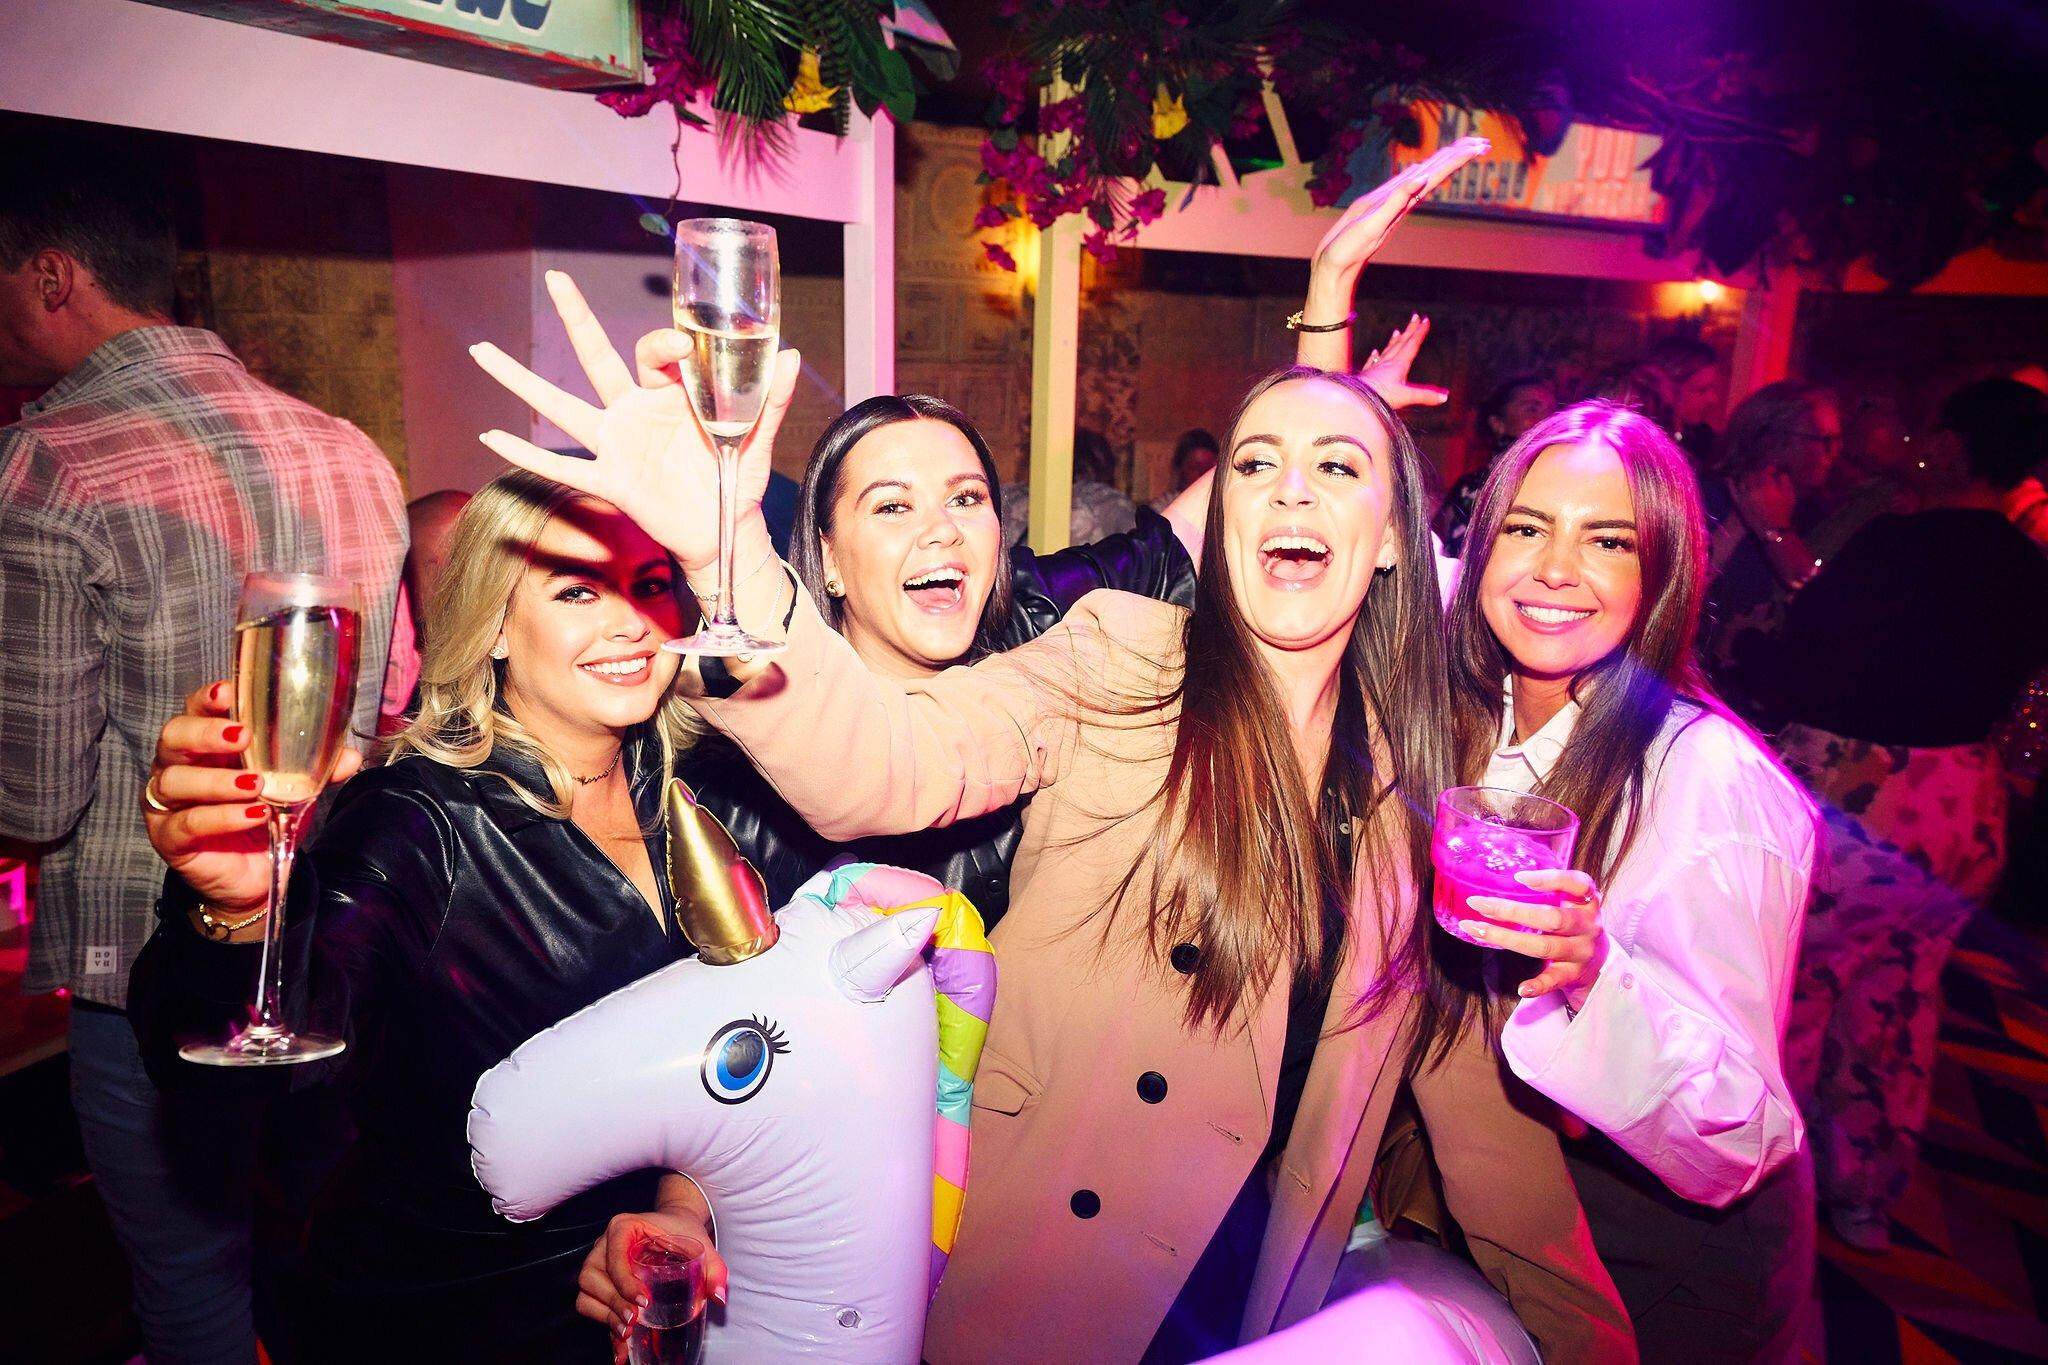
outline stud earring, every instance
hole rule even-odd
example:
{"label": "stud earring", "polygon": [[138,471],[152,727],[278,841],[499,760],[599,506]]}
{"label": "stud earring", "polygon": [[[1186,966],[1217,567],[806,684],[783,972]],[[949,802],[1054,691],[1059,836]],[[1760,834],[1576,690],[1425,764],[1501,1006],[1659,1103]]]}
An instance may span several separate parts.
{"label": "stud earring", "polygon": [[496,660],[503,660],[507,658],[509,652],[507,647],[501,643],[494,646],[490,653],[490,657]]}
{"label": "stud earring", "polygon": [[844,586],[835,578],[826,580],[825,589],[828,595],[835,598],[843,597],[845,593]]}

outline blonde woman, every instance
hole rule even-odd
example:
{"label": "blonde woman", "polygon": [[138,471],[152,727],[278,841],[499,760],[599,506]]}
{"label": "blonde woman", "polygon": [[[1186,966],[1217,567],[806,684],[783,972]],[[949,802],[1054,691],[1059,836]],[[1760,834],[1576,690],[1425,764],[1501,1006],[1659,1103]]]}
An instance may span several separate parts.
{"label": "blonde woman", "polygon": [[[332,1062],[292,1068],[294,1085],[346,1082],[360,1132],[349,1161],[332,1179],[311,1226],[307,1295],[294,1327],[300,1356],[316,1360],[601,1360],[605,1333],[573,1312],[580,1267],[594,1239],[622,1212],[701,1236],[701,1205],[681,1177],[631,1176],[592,1190],[537,1222],[513,1227],[497,1217],[471,1175],[464,1125],[475,1079],[531,1035],[686,953],[668,905],[657,797],[673,751],[677,657],[659,648],[686,625],[680,576],[668,554],[614,507],[523,473],[508,473],[483,489],[463,512],[429,616],[419,718],[395,740],[391,760],[339,788],[328,821],[303,849],[292,880],[286,933],[287,999],[307,1023],[345,1036],[349,1048]],[[248,736],[225,715],[228,686],[214,683],[164,727],[151,783],[171,813],[149,813],[151,840],[173,869],[157,929],[136,970],[133,1015],[153,1072],[162,1085],[276,1084],[265,1071],[220,1073],[176,1060],[178,1037],[223,1031],[254,974],[265,876],[260,812],[237,758]]]}

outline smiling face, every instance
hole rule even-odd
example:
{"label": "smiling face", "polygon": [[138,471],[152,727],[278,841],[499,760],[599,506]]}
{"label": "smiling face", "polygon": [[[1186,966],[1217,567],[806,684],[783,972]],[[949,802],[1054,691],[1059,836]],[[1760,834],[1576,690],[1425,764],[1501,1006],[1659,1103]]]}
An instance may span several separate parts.
{"label": "smiling face", "polygon": [[530,728],[555,733],[621,732],[652,717],[675,677],[681,658],[659,647],[682,633],[685,623],[672,561],[629,517],[605,503],[584,499],[568,504],[542,528],[508,604],[498,644],[506,651],[504,697],[516,716]]}
{"label": "smiling face", "polygon": [[1533,461],[1515,495],[1488,558],[1478,590],[1482,616],[1511,659],[1516,676],[1553,681],[1575,678],[1619,648],[1631,632],[1642,604],[1643,586],[1634,503],[1622,459],[1603,442],[1550,446]]}
{"label": "smiling face", "polygon": [[1391,441],[1377,414],[1362,398],[1331,382],[1302,378],[1274,385],[1249,404],[1231,437],[1228,468],[1217,491],[1223,517],[1219,547],[1236,606],[1257,638],[1271,650],[1310,650],[1349,633],[1376,570],[1394,565],[1398,547],[1391,523],[1394,504]]}
{"label": "smiling face", "polygon": [[921,419],[888,423],[867,433],[848,451],[839,472],[830,531],[820,535],[826,578],[844,588],[842,631],[869,665],[898,676],[925,676],[966,659],[994,584],[1001,548],[1000,522],[988,478],[972,442],[948,421]]}

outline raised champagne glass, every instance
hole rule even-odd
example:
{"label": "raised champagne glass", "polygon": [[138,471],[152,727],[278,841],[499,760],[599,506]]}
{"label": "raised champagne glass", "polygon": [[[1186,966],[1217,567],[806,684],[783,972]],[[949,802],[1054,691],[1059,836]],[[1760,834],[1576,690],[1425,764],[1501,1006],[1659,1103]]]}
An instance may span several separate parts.
{"label": "raised champagne glass", "polygon": [[347,737],[356,694],[360,630],[360,596],[354,583],[332,577],[298,573],[253,573],[245,577],[235,632],[234,719],[250,731],[243,766],[261,777],[260,799],[267,808],[271,875],[258,977],[247,1023],[224,1042],[186,1045],[180,1055],[193,1062],[229,1066],[302,1063],[337,1054],[346,1046],[341,1039],[314,1033],[295,1033],[285,1025],[282,1004],[282,937],[286,888],[303,821],[327,783]]}
{"label": "raised champagne glass", "polygon": [[694,343],[680,370],[688,395],[717,449],[720,527],[716,595],[711,616],[695,634],[665,645],[675,652],[722,656],[776,652],[783,644],[753,636],[740,627],[734,610],[734,534],[740,446],[758,420],[768,393],[778,347],[780,306],[778,253],[775,230],[765,225],[726,217],[684,220],[675,227],[674,322]]}

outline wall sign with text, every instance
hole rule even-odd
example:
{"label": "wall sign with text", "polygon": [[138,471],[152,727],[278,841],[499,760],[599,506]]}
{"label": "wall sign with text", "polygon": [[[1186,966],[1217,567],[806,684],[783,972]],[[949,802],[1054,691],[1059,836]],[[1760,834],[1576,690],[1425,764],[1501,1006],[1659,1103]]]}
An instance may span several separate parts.
{"label": "wall sign with text", "polygon": [[[1395,170],[1425,158],[1446,143],[1471,133],[1486,136],[1493,145],[1488,155],[1462,168],[1427,201],[1428,208],[1512,218],[1533,217],[1632,227],[1656,227],[1665,221],[1665,202],[1651,187],[1651,174],[1641,167],[1660,149],[1662,139],[1653,134],[1582,123],[1572,124],[1555,155],[1531,157],[1516,122],[1495,112],[1465,110],[1437,104],[1419,104],[1414,107],[1423,131],[1420,148],[1390,147]],[[1362,177],[1367,187],[1378,181]]]}
{"label": "wall sign with text", "polygon": [[573,89],[635,84],[643,78],[637,0],[145,0],[161,6],[541,86]]}

